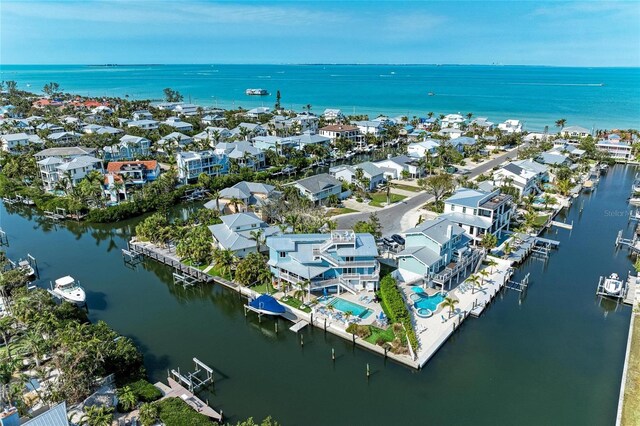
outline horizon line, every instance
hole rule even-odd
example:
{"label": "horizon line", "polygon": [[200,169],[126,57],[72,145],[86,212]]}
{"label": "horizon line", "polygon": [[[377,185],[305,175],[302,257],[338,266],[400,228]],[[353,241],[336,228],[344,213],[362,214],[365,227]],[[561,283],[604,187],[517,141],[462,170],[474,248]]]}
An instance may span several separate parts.
{"label": "horizon line", "polygon": [[435,67],[444,66],[467,66],[490,67],[535,67],[558,68],[640,68],[640,65],[613,66],[589,65],[560,65],[538,64],[511,64],[493,63],[489,64],[469,63],[351,63],[345,62],[307,63],[303,62],[275,63],[208,63],[206,62],[182,63],[106,63],[10,63],[0,64],[0,71],[3,66],[78,66],[101,67],[134,66],[171,66],[194,65],[218,65],[227,66],[231,65],[246,66],[263,66],[267,65],[276,66],[431,66]]}

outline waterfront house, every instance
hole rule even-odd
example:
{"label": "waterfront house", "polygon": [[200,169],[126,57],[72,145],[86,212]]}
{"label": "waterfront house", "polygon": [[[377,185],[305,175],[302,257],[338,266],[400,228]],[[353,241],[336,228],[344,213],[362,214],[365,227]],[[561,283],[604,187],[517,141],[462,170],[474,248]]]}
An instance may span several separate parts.
{"label": "waterfront house", "polygon": [[509,119],[502,123],[498,124],[498,129],[504,133],[509,134],[520,133],[524,130],[523,129],[521,122],[518,120],[513,119]]}
{"label": "waterfront house", "polygon": [[342,184],[340,181],[326,173],[322,173],[314,176],[298,180],[292,184],[297,188],[303,197],[307,198],[315,204],[323,204],[329,197],[334,196],[340,198],[342,191]]}
{"label": "waterfront house", "polygon": [[[237,213],[242,210],[246,211],[250,210],[258,214],[264,205],[276,198],[280,193],[276,191],[274,186],[262,183],[258,183],[242,181],[236,184],[231,187],[220,190],[218,198],[207,202],[204,206],[209,209],[217,209],[221,212],[226,213]],[[237,206],[232,203],[237,201]]]}
{"label": "waterfront house", "polygon": [[[368,191],[372,191],[376,189],[378,185],[382,184],[385,180],[384,171],[373,163],[369,162],[364,162],[353,166],[349,165],[341,165],[330,168],[329,174],[340,181],[358,185],[359,186]],[[362,181],[358,181],[357,175],[361,172],[358,172],[359,168],[362,172]]]}
{"label": "waterfront house", "polygon": [[563,137],[568,138],[583,138],[591,135],[590,130],[583,127],[577,126],[569,126],[562,128],[559,132]]}
{"label": "waterfront house", "polygon": [[159,176],[161,171],[158,162],[154,160],[146,161],[127,161],[109,162],[106,169],[105,180],[105,193],[112,202],[122,201],[128,197],[127,186],[134,186],[132,185],[142,186],[154,180]]}
{"label": "waterfront house", "polygon": [[169,117],[162,123],[164,124],[171,127],[175,128],[177,131],[182,132],[191,132],[193,129],[193,125],[190,123],[182,121],[179,117]]}
{"label": "waterfront house", "polygon": [[318,134],[325,137],[329,138],[333,144],[338,139],[348,139],[354,142],[359,141],[362,137],[359,131],[358,127],[351,125],[335,124],[331,124],[323,127],[318,130]]}
{"label": "waterfront house", "polygon": [[329,148],[331,140],[328,137],[317,134],[309,130],[307,130],[300,135],[295,137],[297,140],[299,149],[303,149],[309,145],[319,145]]}
{"label": "waterfront house", "polygon": [[288,120],[292,125],[297,127],[300,131],[305,132],[309,131],[314,133],[318,130],[319,118],[313,114],[307,112],[303,112],[293,117]]}
{"label": "waterfront house", "polygon": [[383,171],[385,178],[389,180],[394,179],[396,180],[404,178],[403,171],[411,178],[417,178],[422,177],[425,171],[423,167],[419,164],[420,162],[418,159],[403,155],[392,157],[389,155],[387,159],[378,161],[374,163],[374,164]]}
{"label": "waterfront house", "polygon": [[487,131],[494,129],[495,123],[488,121],[487,117],[478,117],[476,118],[470,122],[469,126],[472,128],[476,128]]}
{"label": "waterfront house", "polygon": [[229,169],[229,158],[225,153],[219,154],[212,150],[207,150],[203,151],[184,151],[180,152],[176,155],[176,159],[178,174],[178,179],[183,183],[195,182],[199,175],[203,173],[209,176],[217,176],[228,173]]}
{"label": "waterfront house", "polygon": [[214,241],[214,245],[218,248],[231,250],[237,258],[244,258],[247,254],[259,251],[262,252],[268,249],[260,240],[281,234],[281,229],[277,226],[269,226],[255,214],[250,212],[248,213],[238,213],[221,216],[222,223],[214,225],[208,227],[211,232]]}
{"label": "waterfront house", "polygon": [[380,271],[379,262],[377,261],[378,251],[374,237],[370,234],[364,233],[357,234],[350,230],[337,230],[327,234],[289,234],[269,237],[266,241],[269,251],[269,264],[275,280],[280,284],[284,282],[300,287],[307,283],[309,292],[321,292],[325,289],[339,293],[346,291],[356,294],[364,290],[378,290]]}
{"label": "waterfront house", "polygon": [[67,190],[74,187],[92,171],[96,170],[104,174],[102,160],[88,155],[69,157],[65,158],[59,157],[48,157],[41,160],[37,161],[42,181],[44,191],[50,193],[56,193],[60,189]]}
{"label": "waterfront house", "polygon": [[202,124],[210,126],[211,125],[218,123],[223,122],[226,120],[222,114],[218,113],[209,113],[211,114],[204,115],[201,120]]}
{"label": "waterfront house", "polygon": [[450,127],[452,128],[442,128],[438,133],[438,135],[449,138],[450,139],[454,139],[460,137],[464,132],[464,131],[460,129],[455,127]]}
{"label": "waterfront house", "polygon": [[96,153],[97,149],[86,147],[79,146],[75,147],[60,147],[48,148],[38,152],[39,153],[34,154],[36,161],[42,160],[49,157],[58,157],[64,160],[69,160],[77,157],[86,156],[92,156]]}
{"label": "waterfront house", "polygon": [[254,119],[258,119],[264,115],[266,115],[270,114],[270,108],[266,107],[257,107],[247,111],[244,115],[248,118]]}
{"label": "waterfront house", "polygon": [[431,156],[436,155],[437,149],[440,145],[439,141],[432,139],[426,139],[420,142],[416,142],[412,143],[407,146],[407,152],[408,156],[417,158],[421,158],[425,157],[428,152]]}
{"label": "waterfront house", "polygon": [[460,129],[466,121],[465,117],[459,114],[449,114],[445,116],[440,120],[441,128],[451,128]]}
{"label": "waterfront house", "polygon": [[[268,133],[266,128],[259,124],[253,123],[241,123],[231,131],[232,136],[241,139],[248,140],[256,136],[266,136]],[[243,134],[247,134],[244,137]]]}
{"label": "waterfront house", "polygon": [[213,147],[219,142],[226,141],[230,139],[233,135],[229,130],[223,127],[219,127],[207,126],[204,131],[193,136],[193,140],[197,142],[208,141],[209,145]]}
{"label": "waterfront house", "polygon": [[132,115],[132,119],[135,121],[142,120],[153,120],[153,115],[147,110],[136,110],[138,111],[134,111]]}
{"label": "waterfront house", "polygon": [[535,160],[540,163],[544,165],[551,166],[571,166],[572,162],[568,156],[559,152],[555,151],[550,151],[546,152],[543,152],[538,155]]}
{"label": "waterfront house", "polygon": [[600,151],[608,154],[616,161],[621,161],[625,162],[633,159],[632,148],[631,144],[622,140],[618,134],[611,134],[605,139],[599,140],[596,144],[596,148]]}
{"label": "waterfront house", "polygon": [[135,127],[139,128],[143,130],[153,130],[158,129],[159,123],[158,121],[149,119],[144,119],[142,120],[137,120],[129,121],[126,123],[127,127]]}
{"label": "waterfront house", "polygon": [[2,146],[2,150],[9,153],[14,153],[22,151],[23,148],[32,145],[43,145],[44,142],[36,135],[31,135],[24,133],[17,133],[13,134],[6,134],[0,135],[0,142]]}
{"label": "waterfront house", "polygon": [[186,117],[194,116],[198,114],[198,109],[200,108],[198,105],[186,103],[179,103],[173,108],[173,112],[178,115],[188,116]]}
{"label": "waterfront house", "polygon": [[[396,256],[398,263],[397,277],[406,282],[426,281],[432,284],[446,285],[454,275],[461,273],[468,268],[472,268],[479,258],[469,247],[469,240],[461,226],[443,217],[439,217],[432,220],[427,220],[405,232],[405,248]],[[456,274],[443,274],[447,270],[456,272]]]}
{"label": "waterfront house", "polygon": [[386,121],[382,120],[367,120],[363,121],[355,121],[351,123],[357,127],[359,132],[364,135],[369,134],[378,137],[382,135],[385,131],[385,127]]}
{"label": "waterfront house", "polygon": [[525,196],[531,194],[537,194],[539,190],[538,186],[539,182],[537,173],[531,171],[511,162],[501,167],[493,173],[493,185],[498,186],[514,187],[517,191],[519,196]]}
{"label": "waterfront house", "polygon": [[268,150],[272,150],[279,154],[282,154],[283,149],[287,148],[292,149],[299,149],[299,142],[297,137],[261,136],[257,136],[252,139],[253,146],[264,151]]}
{"label": "waterfront house", "polygon": [[219,155],[226,155],[232,163],[235,162],[240,168],[245,167],[258,170],[264,167],[266,163],[266,158],[264,153],[261,149],[254,147],[249,141],[240,141],[236,142],[222,142],[217,144],[214,151]]}
{"label": "waterfront house", "polygon": [[500,189],[489,192],[474,189],[460,188],[455,191],[453,195],[444,201],[444,212],[441,216],[462,227],[467,235],[471,239],[473,244],[479,244],[485,233],[489,232],[500,238],[503,230],[508,230],[513,208],[511,195],[502,194]]}
{"label": "waterfront house", "polygon": [[554,143],[554,147],[547,152],[554,153],[559,153],[564,155],[568,155],[572,160],[576,160],[581,158],[587,152],[579,148],[576,145],[568,143],[561,144],[556,140]]}
{"label": "waterfront house", "polygon": [[345,117],[340,109],[325,109],[323,113],[323,117],[326,122],[333,123],[342,121],[346,118]]}
{"label": "waterfront house", "polygon": [[143,137],[129,135],[125,135],[120,138],[119,143],[109,146],[103,147],[103,157],[105,161],[132,160],[136,158],[145,157],[150,155],[150,147],[151,143],[150,140]]}
{"label": "waterfront house", "polygon": [[70,144],[76,142],[81,136],[79,133],[62,131],[62,132],[49,133],[46,137],[48,140],[56,144],[62,145],[63,144]]}

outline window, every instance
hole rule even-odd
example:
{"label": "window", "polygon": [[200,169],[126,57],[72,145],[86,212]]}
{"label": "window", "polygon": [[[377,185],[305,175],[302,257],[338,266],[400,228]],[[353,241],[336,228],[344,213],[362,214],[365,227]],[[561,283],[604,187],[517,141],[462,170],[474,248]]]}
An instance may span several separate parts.
{"label": "window", "polygon": [[286,256],[286,252],[282,251],[279,252],[279,257],[281,258],[285,258]]}

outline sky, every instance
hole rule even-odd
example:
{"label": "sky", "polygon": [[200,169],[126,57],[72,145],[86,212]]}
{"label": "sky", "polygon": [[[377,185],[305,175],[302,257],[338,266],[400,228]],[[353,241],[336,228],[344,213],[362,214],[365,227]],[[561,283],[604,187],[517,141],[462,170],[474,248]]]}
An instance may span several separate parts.
{"label": "sky", "polygon": [[287,1],[225,2],[179,0],[167,1],[140,0],[128,1],[86,0],[80,1],[59,1],[0,0],[0,64],[167,64],[174,63],[253,64],[320,63],[475,64],[582,66],[640,66],[640,0],[614,2],[524,1],[317,1],[313,2]]}

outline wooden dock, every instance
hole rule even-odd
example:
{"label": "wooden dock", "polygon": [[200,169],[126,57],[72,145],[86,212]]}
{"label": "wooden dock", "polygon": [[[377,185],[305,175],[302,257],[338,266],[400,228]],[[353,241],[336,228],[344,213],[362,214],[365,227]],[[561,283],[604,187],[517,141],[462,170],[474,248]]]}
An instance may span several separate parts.
{"label": "wooden dock", "polygon": [[292,326],[289,329],[294,332],[297,333],[302,329],[310,323],[306,322],[308,321],[300,320]]}
{"label": "wooden dock", "polygon": [[561,228],[571,230],[573,229],[573,221],[569,224],[570,223],[561,222],[553,220],[550,223],[551,226],[555,226]]}
{"label": "wooden dock", "polygon": [[170,377],[168,377],[168,386],[160,382],[159,382],[154,385],[164,393],[163,399],[173,397],[181,399],[197,412],[210,418],[217,422],[222,422],[222,412],[219,413],[212,408],[207,403],[203,401],[179,383]]}
{"label": "wooden dock", "polygon": [[[179,276],[189,277],[185,280],[190,282],[194,279],[200,282],[207,283],[211,283],[214,281],[214,277],[192,266],[182,263],[179,259],[169,256],[166,250],[161,249],[152,244],[148,243],[139,242],[132,240],[128,242],[128,249],[122,254],[135,255],[142,255],[167,265],[175,269]],[[174,273],[174,278],[176,274]]]}
{"label": "wooden dock", "polygon": [[638,282],[638,277],[633,276],[629,275],[627,282],[627,288],[623,299],[623,303],[629,305],[634,306],[634,304],[640,301],[640,286]]}

